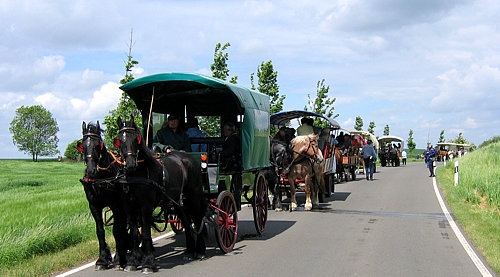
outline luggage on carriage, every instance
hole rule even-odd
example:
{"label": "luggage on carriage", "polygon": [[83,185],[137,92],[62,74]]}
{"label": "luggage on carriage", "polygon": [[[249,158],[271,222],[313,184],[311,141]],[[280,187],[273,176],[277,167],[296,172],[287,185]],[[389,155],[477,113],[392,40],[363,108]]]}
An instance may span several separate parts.
{"label": "luggage on carriage", "polygon": [[[120,87],[129,95],[141,112],[146,143],[151,149],[154,136],[168,115],[174,114],[181,115],[181,124],[189,117],[206,118],[215,119],[217,125],[220,129],[220,135],[203,138],[191,138],[191,144],[208,144],[208,152],[189,152],[200,162],[205,193],[214,214],[214,223],[216,230],[216,237],[221,250],[226,253],[232,250],[236,241],[238,228],[237,211],[241,209],[241,204],[252,204],[255,228],[259,236],[263,233],[267,225],[268,198],[267,177],[269,168],[269,96],[216,78],[194,73],[161,73],[138,78]],[[227,160],[222,160],[218,154],[225,139],[222,135],[223,124],[227,122],[235,124],[240,136],[240,152]]]}

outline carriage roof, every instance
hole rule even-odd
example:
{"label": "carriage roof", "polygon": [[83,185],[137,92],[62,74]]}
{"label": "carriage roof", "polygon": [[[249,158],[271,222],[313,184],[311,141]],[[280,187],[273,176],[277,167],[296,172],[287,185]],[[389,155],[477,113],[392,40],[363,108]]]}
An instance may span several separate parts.
{"label": "carriage roof", "polygon": [[341,128],[338,122],[333,119],[332,119],[320,114],[308,111],[300,110],[293,110],[291,111],[287,111],[275,113],[276,114],[271,115],[270,120],[270,124],[278,127],[283,126],[292,119],[304,117],[318,117],[323,119],[329,123],[330,124],[330,128],[335,129],[339,129]]}
{"label": "carriage roof", "polygon": [[[270,105],[268,96],[253,90],[215,78],[195,73],[179,73],[174,72],[156,74],[138,78],[119,87],[129,95],[146,119],[150,109],[154,112],[166,114],[187,114],[195,116],[220,116],[224,120],[235,120],[238,115],[243,115],[243,120],[241,124],[242,153],[243,169],[249,169],[265,167],[269,165],[269,113]],[[153,98],[153,106],[150,105]]]}
{"label": "carriage roof", "polygon": [[392,142],[396,141],[401,143],[401,148],[404,149],[404,139],[400,138],[400,137],[389,135],[385,136],[383,136],[378,138],[379,143],[382,145],[385,143]]}

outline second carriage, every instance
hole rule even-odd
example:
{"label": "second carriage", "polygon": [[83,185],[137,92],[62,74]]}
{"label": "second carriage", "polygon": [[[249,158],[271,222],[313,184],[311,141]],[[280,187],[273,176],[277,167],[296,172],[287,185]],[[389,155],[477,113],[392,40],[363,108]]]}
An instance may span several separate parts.
{"label": "second carriage", "polygon": [[[279,112],[270,116],[270,124],[275,127],[291,126],[291,121],[306,117],[317,119],[321,119],[328,126],[319,131],[319,147],[322,152],[323,158],[323,172],[318,173],[322,175],[320,178],[324,177],[325,183],[325,189],[319,195],[319,201],[323,203],[323,197],[329,197],[334,190],[335,174],[339,169],[337,166],[340,162],[339,158],[335,156],[335,146],[332,139],[333,139],[340,128],[339,122],[320,114],[303,110],[293,110],[289,111]],[[289,182],[286,170],[280,169],[277,170],[275,165],[275,197],[281,197],[282,193],[288,193],[289,187]],[[318,186],[318,177],[316,177],[314,181],[316,186]],[[294,181],[296,184],[304,181],[299,179]]]}
{"label": "second carriage", "polygon": [[[243,204],[251,204],[253,211],[255,228],[259,235],[263,234],[267,225],[268,205],[268,195],[267,178],[269,170],[269,97],[258,92],[218,79],[194,73],[161,73],[138,78],[122,86],[121,89],[128,94],[142,114],[142,121],[147,145],[151,148],[153,144],[153,137],[170,114],[181,115],[181,124],[191,117],[204,118],[211,122],[220,133],[214,136],[202,138],[191,138],[191,144],[206,144],[207,151],[189,153],[200,162],[205,194],[216,216],[215,220],[217,241],[222,251],[227,253],[232,250],[237,239],[238,227],[237,213]],[[221,150],[224,139],[222,129],[225,122],[232,122],[240,133],[240,151],[228,160],[223,161],[217,153]],[[177,222],[170,214],[170,223],[175,227]],[[208,159],[211,155],[216,159]]]}

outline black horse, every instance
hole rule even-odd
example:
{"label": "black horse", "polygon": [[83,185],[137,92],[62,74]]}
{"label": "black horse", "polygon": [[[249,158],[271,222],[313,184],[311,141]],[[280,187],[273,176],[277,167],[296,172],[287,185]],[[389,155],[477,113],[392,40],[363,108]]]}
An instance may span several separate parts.
{"label": "black horse", "polygon": [[274,178],[269,178],[269,187],[273,193],[273,206],[276,211],[282,211],[282,207],[281,196],[282,192],[281,185],[281,175],[287,175],[293,159],[293,153],[290,147],[285,143],[281,141],[272,139],[274,140],[271,140],[270,159],[273,170],[275,174]]}
{"label": "black horse", "polygon": [[[89,207],[96,224],[96,232],[99,243],[99,256],[94,269],[99,270],[107,269],[117,265],[124,267],[126,263],[126,258],[125,256],[128,245],[127,232],[127,218],[120,197],[116,191],[112,181],[118,175],[121,165],[118,164],[116,159],[107,150],[102,140],[99,120],[97,124],[89,123],[87,126],[84,121],[82,125],[83,137],[82,142],[77,142],[77,148],[84,156],[86,167],[84,174],[84,178],[80,180],[84,188]],[[113,229],[113,233],[116,243],[116,253],[113,262],[110,250],[105,240],[105,232],[103,218],[103,209],[108,206],[112,210],[114,219]]]}
{"label": "black horse", "polygon": [[[187,248],[184,253],[187,259],[197,258],[204,259],[206,251],[205,241],[202,230],[204,226],[203,219],[209,213],[208,204],[204,194],[202,181],[200,164],[191,156],[183,152],[172,152],[157,160],[147,147],[132,115],[129,121],[123,121],[118,117],[119,135],[114,144],[120,150],[123,160],[126,179],[121,183],[124,193],[125,208],[130,218],[130,225],[142,224],[142,273],[148,273],[158,270],[153,255],[153,246],[151,237],[152,215],[154,209],[159,206],[163,206],[171,202],[175,203],[184,226],[192,226],[185,231]],[[136,270],[139,265],[140,251],[138,247],[134,247],[131,257],[127,261],[126,271]],[[136,239],[138,235],[132,234],[132,240]],[[132,233],[138,228],[131,227]],[[135,243],[131,245],[139,245]]]}

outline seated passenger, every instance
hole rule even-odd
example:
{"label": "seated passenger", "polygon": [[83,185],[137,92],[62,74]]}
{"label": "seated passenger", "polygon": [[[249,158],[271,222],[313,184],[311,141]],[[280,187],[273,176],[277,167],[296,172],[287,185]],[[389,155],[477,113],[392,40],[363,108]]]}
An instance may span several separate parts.
{"label": "seated passenger", "polygon": [[[187,136],[190,138],[205,138],[205,136],[198,126],[198,119],[194,117],[188,119],[188,128],[186,131]],[[207,150],[207,145],[205,144],[191,144],[191,148],[193,152],[206,152]]]}
{"label": "seated passenger", "polygon": [[180,116],[170,114],[168,118],[168,125],[165,127],[157,131],[157,133],[153,140],[153,147],[161,152],[180,151],[190,152],[192,151],[189,139],[187,135],[179,127],[179,122]]}
{"label": "seated passenger", "polygon": [[224,132],[225,138],[224,142],[222,146],[222,151],[219,152],[220,158],[221,158],[221,162],[228,163],[227,166],[229,168],[238,168],[241,161],[239,156],[240,154],[240,138],[237,132],[234,124],[230,122],[224,124],[223,130]]}
{"label": "seated passenger", "polygon": [[314,134],[314,130],[312,126],[309,125],[309,119],[304,117],[304,118],[301,119],[301,126],[297,128],[297,135],[300,136],[306,136],[310,134]]}
{"label": "seated passenger", "polygon": [[288,134],[286,133],[288,128],[286,127],[281,127],[278,132],[277,132],[273,138],[274,140],[278,140],[285,143],[287,145],[289,144],[292,139],[292,137]]}

